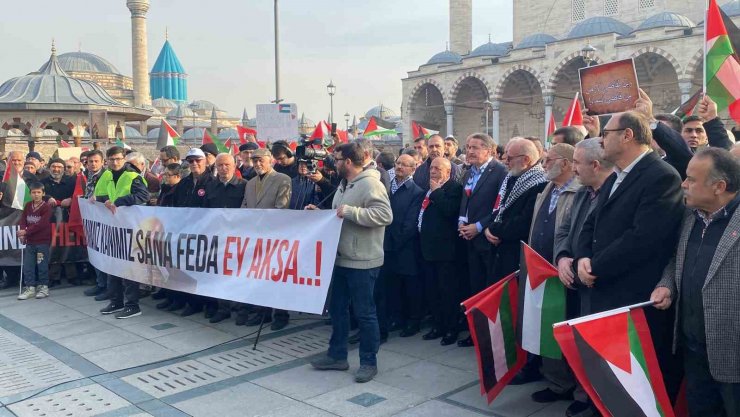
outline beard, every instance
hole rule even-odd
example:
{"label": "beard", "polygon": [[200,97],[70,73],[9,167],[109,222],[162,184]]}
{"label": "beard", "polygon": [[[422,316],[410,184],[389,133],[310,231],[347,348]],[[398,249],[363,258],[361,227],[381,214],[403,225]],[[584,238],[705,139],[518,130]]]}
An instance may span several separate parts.
{"label": "beard", "polygon": [[561,175],[563,171],[562,166],[558,165],[553,165],[550,169],[546,171],[546,176],[547,180],[551,181]]}

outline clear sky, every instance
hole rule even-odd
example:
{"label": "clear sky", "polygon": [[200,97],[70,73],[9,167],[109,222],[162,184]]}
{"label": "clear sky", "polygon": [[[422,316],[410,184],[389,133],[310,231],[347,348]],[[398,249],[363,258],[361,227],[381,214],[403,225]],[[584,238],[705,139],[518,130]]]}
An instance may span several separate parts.
{"label": "clear sky", "polygon": [[[298,111],[315,120],[325,119],[329,113],[329,99],[325,87],[331,79],[337,87],[334,103],[335,119],[343,126],[345,111],[360,118],[369,108],[382,103],[398,113],[401,105],[401,79],[436,53],[443,50],[448,39],[448,0],[280,0],[281,62],[281,94],[286,101],[298,103]],[[256,104],[274,100],[273,0],[152,0],[148,15],[149,69],[153,64],[165,39],[165,28],[169,29],[169,39],[188,74],[188,99],[208,99],[233,115],[240,117],[243,107],[253,118]],[[0,49],[2,53],[0,81],[35,71],[49,58],[51,38],[55,38],[58,53],[80,50],[100,55],[110,61],[125,75],[131,75],[130,14],[123,0],[15,0],[6,9],[0,29]],[[494,42],[510,41],[512,30],[512,0],[473,0],[473,48],[488,41],[489,33]]]}

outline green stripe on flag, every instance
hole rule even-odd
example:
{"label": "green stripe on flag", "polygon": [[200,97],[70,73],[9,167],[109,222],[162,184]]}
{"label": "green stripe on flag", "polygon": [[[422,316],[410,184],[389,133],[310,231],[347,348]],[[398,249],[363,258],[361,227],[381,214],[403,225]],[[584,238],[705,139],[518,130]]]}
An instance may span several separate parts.
{"label": "green stripe on flag", "polygon": [[565,288],[561,282],[557,277],[546,279],[542,285],[545,285],[544,294],[542,301],[541,326],[540,339],[540,355],[548,358],[559,359],[563,356],[559,346],[554,337],[553,324],[565,320]]}
{"label": "green stripe on flag", "polygon": [[503,286],[499,307],[499,313],[504,341],[506,360],[508,369],[511,369],[517,361],[517,343],[511,308],[510,291],[510,283],[508,282]]}
{"label": "green stripe on flag", "polygon": [[713,43],[707,52],[706,59],[706,70],[707,82],[714,77],[724,61],[734,53],[732,45],[728,36],[724,35],[725,36],[719,36],[712,41]]}
{"label": "green stripe on flag", "polygon": [[717,104],[717,108],[721,110],[727,108],[731,102],[735,102],[735,98],[731,96],[730,92],[726,88],[722,82],[722,81],[715,77],[707,81],[707,95],[711,97]]}
{"label": "green stripe on flag", "polygon": [[[639,364],[642,369],[641,370],[646,376],[652,387],[653,382],[648,368],[647,363],[640,339],[633,321],[631,315],[628,313],[628,334],[631,352]],[[657,409],[661,416],[665,417],[665,413],[661,406],[660,402],[655,397],[655,404]],[[638,370],[633,369],[632,374]]]}

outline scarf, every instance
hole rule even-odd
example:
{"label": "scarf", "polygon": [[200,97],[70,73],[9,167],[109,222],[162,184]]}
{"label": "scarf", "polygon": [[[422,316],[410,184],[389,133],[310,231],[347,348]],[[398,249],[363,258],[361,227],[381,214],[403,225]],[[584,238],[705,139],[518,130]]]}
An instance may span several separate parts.
{"label": "scarf", "polygon": [[[493,213],[495,216],[494,222],[498,223],[502,223],[502,216],[506,209],[510,207],[518,198],[531,188],[540,184],[548,182],[545,175],[545,171],[539,163],[523,173],[517,178],[512,190],[511,195],[507,200],[506,193],[508,182],[512,177],[511,173],[508,173],[501,186],[497,197]],[[500,205],[503,201],[503,206]]]}

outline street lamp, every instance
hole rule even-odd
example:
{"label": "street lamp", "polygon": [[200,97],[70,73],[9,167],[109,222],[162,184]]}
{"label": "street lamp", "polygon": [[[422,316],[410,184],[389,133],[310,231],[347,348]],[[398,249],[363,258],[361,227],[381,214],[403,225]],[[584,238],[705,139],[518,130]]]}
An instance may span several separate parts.
{"label": "street lamp", "polygon": [[488,99],[484,101],[485,119],[485,133],[490,134],[488,131],[489,127],[489,120],[488,113],[490,108],[492,108],[493,104],[490,100],[489,101]]}
{"label": "street lamp", "polygon": [[349,121],[350,115],[348,112],[344,114],[345,119],[346,123],[346,131],[349,131],[348,127],[349,125]]}
{"label": "street lamp", "polygon": [[596,48],[589,43],[581,49],[581,53],[585,62],[587,67],[590,67],[591,64],[595,62]]}
{"label": "street lamp", "polygon": [[327,91],[330,97],[330,123],[333,123],[333,97],[336,91],[336,86],[334,86],[332,81],[330,81],[330,82],[327,86]]}

